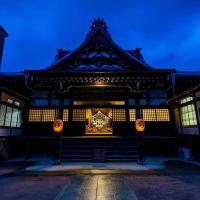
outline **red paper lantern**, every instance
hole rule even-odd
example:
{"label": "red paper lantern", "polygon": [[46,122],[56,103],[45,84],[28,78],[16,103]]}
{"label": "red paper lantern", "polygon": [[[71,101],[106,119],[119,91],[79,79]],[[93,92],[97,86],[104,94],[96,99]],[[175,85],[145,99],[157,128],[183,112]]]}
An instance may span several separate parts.
{"label": "red paper lantern", "polygon": [[142,119],[137,119],[135,122],[135,126],[137,131],[139,132],[143,132],[145,129],[145,121]]}
{"label": "red paper lantern", "polygon": [[62,132],[63,128],[63,121],[60,119],[55,119],[53,124],[53,128],[55,133],[59,133]]}

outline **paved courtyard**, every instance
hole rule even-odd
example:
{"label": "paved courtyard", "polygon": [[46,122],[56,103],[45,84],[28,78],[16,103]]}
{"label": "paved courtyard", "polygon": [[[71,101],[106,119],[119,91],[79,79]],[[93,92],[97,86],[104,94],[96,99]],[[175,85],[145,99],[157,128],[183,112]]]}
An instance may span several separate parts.
{"label": "paved courtyard", "polygon": [[143,200],[174,200],[200,200],[200,175],[172,175],[168,176],[164,175],[96,175],[49,176],[43,176],[16,176],[0,177],[0,186],[1,190],[0,197],[1,200],[41,200],[55,200],[74,200],[76,199],[83,200],[136,200],[134,199]]}
{"label": "paved courtyard", "polygon": [[[9,166],[4,166],[4,170],[0,177],[0,199],[3,200],[80,200],[145,200],[200,200],[200,167],[189,164],[185,164],[181,162],[173,162],[175,161],[168,163],[167,167],[163,169],[147,170],[139,170],[101,169],[96,170],[88,169],[89,170],[79,169],[74,171],[66,170],[59,174],[49,172],[47,173],[42,172],[36,173],[27,173],[16,165],[18,167],[12,174],[10,167],[8,173],[5,173],[5,168]],[[22,167],[27,167],[24,163]]]}

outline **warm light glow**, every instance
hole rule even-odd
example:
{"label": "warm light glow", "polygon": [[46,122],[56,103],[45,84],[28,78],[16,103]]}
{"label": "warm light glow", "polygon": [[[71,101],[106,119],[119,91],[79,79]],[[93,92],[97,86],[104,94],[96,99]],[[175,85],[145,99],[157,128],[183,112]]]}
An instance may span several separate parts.
{"label": "warm light glow", "polygon": [[73,101],[73,105],[125,105],[125,101]]}
{"label": "warm light glow", "polygon": [[42,121],[45,122],[53,122],[55,118],[56,112],[57,111],[53,109],[49,109],[47,110],[43,110],[42,117]]}
{"label": "warm light glow", "polygon": [[101,84],[98,84],[94,86],[98,87],[105,87],[107,85]]}
{"label": "warm light glow", "polygon": [[57,110],[53,109],[32,109],[34,110],[30,110],[29,113],[29,117],[28,121],[31,122],[53,122],[56,116],[56,114]]}
{"label": "warm light glow", "polygon": [[146,121],[156,121],[156,116],[155,109],[143,109],[142,111],[143,119]]}
{"label": "warm light glow", "polygon": [[125,109],[113,109],[112,111],[112,115],[113,121],[126,121],[126,114]]}
{"label": "warm light glow", "polygon": [[135,122],[135,126],[137,131],[139,132],[143,132],[145,129],[145,123],[143,119],[137,119]]}
{"label": "warm light glow", "polygon": [[55,119],[53,124],[53,128],[55,133],[61,133],[63,129],[63,121],[60,119]]}
{"label": "warm light glow", "polygon": [[64,109],[63,112],[63,121],[66,121],[64,122],[68,121],[69,116],[68,118],[69,114],[69,109]]}
{"label": "warm light glow", "polygon": [[136,119],[136,110],[134,109],[129,109],[129,120],[131,121],[135,121]]}
{"label": "warm light glow", "polygon": [[92,108],[90,109],[86,109],[86,127],[85,134],[92,134],[92,135],[96,134],[107,135],[112,134],[112,109],[110,108]]}
{"label": "warm light glow", "polygon": [[41,122],[42,113],[42,109],[38,109],[36,110],[35,108],[34,110],[30,110],[29,113],[29,117],[28,121],[31,122]]}
{"label": "warm light glow", "polygon": [[169,110],[167,109],[156,109],[156,115],[157,121],[170,121],[169,114]]}
{"label": "warm light glow", "polygon": [[144,119],[146,121],[170,121],[169,110],[167,109],[142,109],[143,120]]}
{"label": "warm light glow", "polygon": [[78,121],[76,122],[81,121],[85,121],[86,117],[86,109],[73,109],[72,117],[72,121]]}
{"label": "warm light glow", "polygon": [[109,101],[111,105],[125,105],[125,101]]}

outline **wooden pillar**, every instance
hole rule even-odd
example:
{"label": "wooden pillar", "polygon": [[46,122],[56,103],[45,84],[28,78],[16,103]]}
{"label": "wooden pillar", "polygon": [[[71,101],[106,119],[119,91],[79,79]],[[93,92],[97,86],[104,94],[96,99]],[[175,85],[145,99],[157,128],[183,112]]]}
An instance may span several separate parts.
{"label": "wooden pillar", "polygon": [[63,115],[64,103],[64,99],[63,95],[60,95],[59,98],[59,111],[58,115],[59,119],[63,119]]}
{"label": "wooden pillar", "polygon": [[[62,132],[58,134],[57,132],[55,136],[54,149],[54,159],[56,164],[60,164],[61,148],[61,135],[64,133]],[[60,94],[58,95],[59,99],[59,107],[58,118],[62,120],[63,120],[63,116],[64,102],[64,98],[63,94]]]}
{"label": "wooden pillar", "polygon": [[[143,164],[145,160],[144,142],[144,132],[140,132],[136,130],[137,143],[138,151],[138,162],[139,164]],[[142,117],[141,115],[140,102],[140,97],[139,93],[136,93],[135,100],[136,116],[136,120],[139,119],[143,118]]]}
{"label": "wooden pillar", "polygon": [[29,159],[30,157],[31,150],[32,140],[30,139],[29,138],[30,135],[29,134],[30,129],[29,124],[29,117],[30,105],[30,101],[29,103],[26,99],[25,103],[25,107],[22,110],[23,114],[22,129],[22,135],[25,136],[26,139],[23,141],[25,144],[25,155],[26,159]]}
{"label": "wooden pillar", "polygon": [[132,132],[130,128],[129,129],[130,125],[130,121],[129,110],[128,99],[126,99],[125,108],[126,122],[126,130],[128,130],[129,136],[130,136],[134,135],[130,132]]}

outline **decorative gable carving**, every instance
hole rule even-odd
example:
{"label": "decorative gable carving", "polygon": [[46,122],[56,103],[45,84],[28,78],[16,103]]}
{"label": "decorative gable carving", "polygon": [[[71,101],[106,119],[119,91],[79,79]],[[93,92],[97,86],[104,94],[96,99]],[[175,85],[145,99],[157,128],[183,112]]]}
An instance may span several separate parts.
{"label": "decorative gable carving", "polygon": [[143,60],[136,58],[131,52],[122,50],[118,45],[113,42],[111,37],[107,29],[107,27],[104,21],[100,19],[96,19],[92,24],[90,31],[87,36],[84,42],[76,50],[71,52],[66,55],[59,50],[59,54],[64,56],[57,60],[53,65],[49,67],[49,69],[58,70],[95,70],[99,71],[104,70],[147,70],[152,69],[145,63],[141,61]]}

